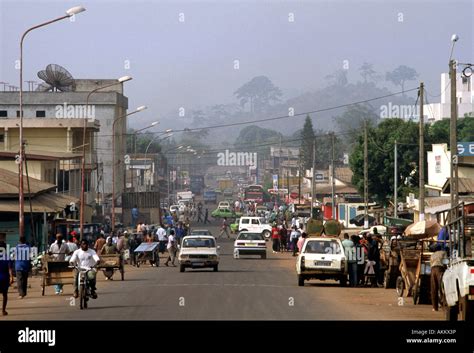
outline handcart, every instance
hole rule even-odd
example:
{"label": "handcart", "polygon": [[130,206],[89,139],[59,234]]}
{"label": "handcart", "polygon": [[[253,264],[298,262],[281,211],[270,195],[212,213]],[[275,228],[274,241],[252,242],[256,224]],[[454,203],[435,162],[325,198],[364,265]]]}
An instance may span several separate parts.
{"label": "handcart", "polygon": [[112,278],[115,269],[119,270],[121,274],[121,280],[124,281],[124,263],[123,258],[121,254],[113,254],[109,255],[99,255],[100,260],[99,264],[96,268],[104,270],[104,274],[108,279]]}
{"label": "handcart", "polygon": [[414,304],[423,303],[428,304],[431,302],[430,297],[430,278],[431,272],[430,261],[431,253],[427,251],[429,243],[428,241],[419,240],[415,240],[411,242],[398,242],[399,246],[400,262],[399,268],[400,270],[400,275],[397,279],[396,284],[397,293],[399,297],[403,297],[405,293],[407,297],[412,297]]}
{"label": "handcart", "polygon": [[140,268],[140,264],[145,263],[149,261],[152,266],[159,267],[159,242],[145,242],[147,243],[142,243],[134,250],[135,262],[136,266]]}
{"label": "handcart", "polygon": [[46,254],[42,258],[42,268],[43,272],[42,281],[42,295],[45,296],[45,287],[53,285],[66,284],[74,284],[74,274],[73,269],[69,267],[69,261],[53,261],[53,259],[50,255]]}

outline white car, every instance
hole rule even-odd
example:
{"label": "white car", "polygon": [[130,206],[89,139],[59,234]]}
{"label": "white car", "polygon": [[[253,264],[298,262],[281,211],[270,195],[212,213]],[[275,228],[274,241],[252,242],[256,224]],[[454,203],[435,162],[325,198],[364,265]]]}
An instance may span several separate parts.
{"label": "white car", "polygon": [[266,245],[266,241],[261,233],[247,232],[240,232],[236,239],[234,243],[234,258],[237,259],[242,255],[259,255],[262,259],[266,259],[266,253],[267,249]]}
{"label": "white car", "polygon": [[341,286],[345,286],[347,283],[346,260],[341,240],[337,238],[329,237],[313,237],[305,239],[302,249],[297,259],[296,268],[299,286],[304,286],[304,281],[311,279],[321,279],[319,280],[333,279],[339,281]]}
{"label": "white car", "polygon": [[221,201],[220,203],[219,201],[218,208],[225,208],[230,209],[230,203],[227,201]]}
{"label": "white car", "polygon": [[184,272],[186,268],[213,268],[214,272],[218,272],[218,266],[220,257],[218,251],[220,247],[216,245],[216,241],[213,236],[205,235],[191,235],[189,236],[185,236],[182,240],[178,260],[180,267],[180,272]]}
{"label": "white car", "polygon": [[265,219],[260,217],[241,217],[239,221],[239,225],[238,230],[240,232],[247,231],[262,234],[266,239],[270,238],[272,229],[271,225],[265,222]]}

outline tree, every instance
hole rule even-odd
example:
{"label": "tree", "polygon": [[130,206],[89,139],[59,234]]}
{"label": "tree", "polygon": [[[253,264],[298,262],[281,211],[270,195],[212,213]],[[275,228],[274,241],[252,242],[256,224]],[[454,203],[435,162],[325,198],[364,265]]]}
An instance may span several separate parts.
{"label": "tree", "polygon": [[305,121],[301,134],[300,158],[302,165],[304,169],[312,169],[313,153],[313,145],[315,142],[315,134],[313,128],[312,121],[309,115],[307,115]]}
{"label": "tree", "polygon": [[395,69],[391,72],[387,72],[386,75],[386,80],[391,82],[396,86],[401,86],[402,91],[406,90],[405,89],[405,85],[406,81],[410,81],[414,80],[419,76],[415,69],[409,67],[404,65],[401,65]]}
{"label": "tree", "polygon": [[274,101],[279,101],[282,94],[281,90],[273,84],[269,78],[265,76],[258,76],[246,83],[234,92],[234,94],[240,101],[241,106],[245,106],[248,102],[250,108],[250,112],[260,112]]}
{"label": "tree", "polygon": [[271,143],[278,144],[281,138],[282,138],[282,134],[274,130],[262,128],[255,125],[251,125],[242,129],[239,134],[234,144],[235,148],[245,149],[244,152],[254,152],[259,151],[260,153],[264,153],[269,152]]}
{"label": "tree", "polygon": [[[401,119],[394,118],[383,120],[377,127],[369,125],[368,132],[368,183],[369,195],[382,204],[387,204],[387,198],[392,198],[394,187],[394,160],[393,149],[395,138],[397,141],[398,147],[398,185],[402,186],[405,180],[410,176],[418,162],[418,146],[416,142],[418,139],[418,124],[411,121],[405,121]],[[357,139],[357,142],[350,156],[350,166],[353,172],[353,177],[352,181],[362,195],[364,190],[364,135],[362,130]],[[406,188],[400,188],[400,197],[405,197],[404,193],[412,192],[413,188]],[[414,181],[418,179],[418,170],[413,177]]]}
{"label": "tree", "polygon": [[364,84],[368,82],[368,80],[373,80],[377,71],[373,70],[373,64],[365,62],[364,62],[360,68],[359,67],[360,74],[364,80]]}

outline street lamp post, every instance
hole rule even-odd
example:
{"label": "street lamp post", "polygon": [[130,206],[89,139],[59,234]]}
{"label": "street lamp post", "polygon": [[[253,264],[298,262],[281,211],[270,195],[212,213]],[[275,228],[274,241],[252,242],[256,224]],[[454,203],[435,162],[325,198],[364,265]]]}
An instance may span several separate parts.
{"label": "street lamp post", "polygon": [[23,129],[23,45],[25,37],[30,32],[37,29],[73,16],[86,10],[81,6],[76,6],[66,11],[66,15],[57,18],[32,27],[26,30],[21,37],[20,44],[20,71],[19,104],[19,116],[20,120],[19,127],[19,145],[20,149],[19,162],[19,235],[21,238],[24,234],[24,183],[23,170],[24,152]]}
{"label": "street lamp post", "polygon": [[[158,123],[159,125],[159,121],[154,121],[149,125],[141,129],[137,130],[133,132],[133,137],[134,145],[133,152],[136,157],[137,141],[137,137],[138,133],[144,130],[148,129],[157,125]],[[131,187],[133,190],[134,184],[134,173],[130,173],[132,174],[131,183]],[[131,169],[133,169],[132,167]]]}
{"label": "street lamp post", "polygon": [[112,214],[111,221],[112,223],[111,228],[113,232],[115,228],[115,169],[116,165],[115,160],[116,155],[115,154],[115,124],[120,120],[124,118],[133,114],[135,114],[144,110],[148,108],[145,106],[139,106],[136,110],[127,114],[120,116],[115,119],[114,120],[112,126]]}
{"label": "street lamp post", "polygon": [[83,233],[84,220],[85,200],[85,171],[86,149],[86,138],[87,134],[86,132],[87,128],[89,100],[92,94],[96,92],[113,86],[130,80],[133,78],[129,76],[124,76],[119,78],[116,82],[96,88],[88,93],[86,100],[85,114],[83,126],[83,147],[82,151],[81,172],[81,183],[80,206],[80,238],[82,241]]}
{"label": "street lamp post", "polygon": [[[148,150],[151,145],[154,141],[158,141],[161,139],[157,138],[165,134],[169,134],[168,135],[162,138],[162,140],[170,137],[174,134],[172,134],[172,129],[168,129],[164,132],[162,133],[157,135],[153,138],[151,140],[147,146],[146,150],[145,151],[145,155],[144,160],[145,158],[145,163],[148,164],[147,162],[147,158]],[[149,189],[148,188],[148,183],[146,183],[145,186],[145,190]]]}

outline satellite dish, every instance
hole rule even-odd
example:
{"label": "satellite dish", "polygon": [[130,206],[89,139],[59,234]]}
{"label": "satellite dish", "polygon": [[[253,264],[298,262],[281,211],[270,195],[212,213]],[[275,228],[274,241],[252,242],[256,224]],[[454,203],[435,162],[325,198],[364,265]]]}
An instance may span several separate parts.
{"label": "satellite dish", "polygon": [[75,90],[75,82],[72,76],[66,69],[59,65],[55,64],[49,64],[45,70],[39,71],[37,75],[41,79],[45,82],[39,85],[36,90],[44,92],[49,91],[54,91],[69,92]]}

